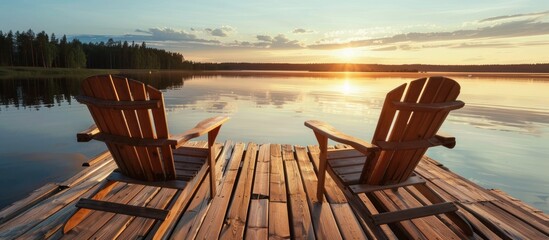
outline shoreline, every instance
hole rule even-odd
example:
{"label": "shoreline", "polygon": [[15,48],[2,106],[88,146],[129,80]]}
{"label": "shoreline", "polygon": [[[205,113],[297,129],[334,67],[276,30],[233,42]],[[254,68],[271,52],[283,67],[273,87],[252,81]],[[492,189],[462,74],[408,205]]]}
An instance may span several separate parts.
{"label": "shoreline", "polygon": [[264,76],[313,77],[363,76],[374,77],[404,77],[417,78],[431,76],[465,77],[470,78],[483,77],[521,78],[549,80],[549,73],[523,73],[495,72],[437,72],[433,71],[419,72],[355,72],[357,71],[345,72],[313,71],[274,70],[178,70],[156,69],[102,69],[72,68],[52,68],[30,67],[0,67],[0,79],[19,78],[59,77],[73,76],[78,77],[84,77],[93,75],[108,74],[177,74],[208,75],[253,76],[259,73]]}

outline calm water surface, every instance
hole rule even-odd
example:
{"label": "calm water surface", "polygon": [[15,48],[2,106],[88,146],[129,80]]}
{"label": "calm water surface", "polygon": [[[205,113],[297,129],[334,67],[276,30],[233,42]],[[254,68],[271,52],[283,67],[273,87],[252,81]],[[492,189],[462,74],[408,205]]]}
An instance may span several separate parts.
{"label": "calm water surface", "polygon": [[[325,121],[350,134],[370,140],[376,125],[382,103],[386,93],[401,84],[416,77],[378,77],[356,74],[310,74],[239,73],[226,75],[199,75],[165,74],[137,75],[131,76],[163,90],[167,106],[169,128],[173,134],[184,131],[204,118],[220,114],[228,114],[232,118],[221,130],[219,140],[265,143],[282,143],[304,145],[317,144],[311,130],[303,126],[304,120],[317,119]],[[549,80],[524,78],[453,77],[462,85],[462,92],[459,98],[467,104],[464,108],[451,113],[441,130],[455,135],[458,143],[455,149],[433,148],[427,154],[459,174],[487,188],[498,188],[544,211],[549,213],[549,149]],[[73,98],[79,91],[80,79],[0,79],[0,133],[0,185],[4,193],[0,197],[0,208],[26,196],[29,192],[49,182],[61,182],[81,170],[82,162],[107,149],[100,142],[76,143],[75,133],[88,127],[93,122],[86,107],[76,102]]]}

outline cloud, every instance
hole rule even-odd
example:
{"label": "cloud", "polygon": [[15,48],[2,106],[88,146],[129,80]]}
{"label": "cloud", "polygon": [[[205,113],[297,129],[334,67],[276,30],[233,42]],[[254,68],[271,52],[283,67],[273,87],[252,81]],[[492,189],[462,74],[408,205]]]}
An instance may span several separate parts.
{"label": "cloud", "polygon": [[520,14],[511,15],[507,15],[492,17],[480,20],[479,22],[481,23],[485,22],[489,22],[501,20],[505,20],[517,18],[526,17],[532,17],[536,18],[539,17],[548,16],[549,15],[549,11],[545,11],[545,12],[534,13]]}
{"label": "cloud", "polygon": [[222,43],[217,40],[212,40],[199,38],[194,34],[181,30],[177,30],[170,28],[149,28],[148,30],[136,29],[135,32],[140,34],[111,35],[89,35],[85,34],[69,36],[72,38],[76,38],[83,42],[105,42],[112,38],[113,40],[118,41],[151,42],[155,42],[159,44],[163,42],[184,43],[192,44],[192,46],[201,45],[209,46],[214,45],[219,45]]}
{"label": "cloud", "polygon": [[[148,32],[150,33],[153,39],[161,41],[193,41],[197,40],[197,39],[196,35],[187,32],[182,30],[177,30],[170,28],[150,28]],[[142,31],[140,32],[144,32],[146,31]]]}
{"label": "cloud", "polygon": [[286,49],[297,48],[303,48],[303,44],[302,44],[297,40],[292,40],[288,39],[285,35],[281,34],[278,35],[274,37],[273,37],[266,35],[257,35],[256,37],[260,42],[256,43],[255,46],[260,47],[272,48],[276,48],[280,49],[282,48]]}
{"label": "cloud", "polygon": [[373,49],[371,50],[375,51],[393,51],[398,49],[398,47],[394,46],[387,46],[389,47],[385,47]]}
{"label": "cloud", "polygon": [[222,27],[213,29],[209,28],[206,28],[205,31],[209,34],[213,36],[220,37],[227,37],[229,33],[234,31],[234,28],[233,28],[229,26],[224,26]]}
{"label": "cloud", "polygon": [[514,44],[500,43],[461,43],[461,44],[453,46],[450,47],[453,48],[507,48],[516,46]]}
{"label": "cloud", "polygon": [[460,30],[449,32],[430,32],[426,33],[416,32],[412,32],[403,34],[399,34],[389,37],[350,41],[342,43],[337,43],[317,44],[308,46],[309,48],[316,49],[336,49],[350,47],[377,46],[383,46],[401,43],[433,42],[440,41],[463,40],[485,39],[490,38],[492,39],[518,37],[544,35],[549,34],[549,22],[542,22],[532,19],[528,20],[525,20],[506,22],[470,30]]}
{"label": "cloud", "polygon": [[260,41],[270,42],[272,41],[272,37],[265,35],[257,35],[256,38]]}
{"label": "cloud", "polygon": [[297,34],[313,33],[313,31],[312,30],[308,30],[301,28],[296,28],[298,29],[294,29],[292,32],[292,33]]}

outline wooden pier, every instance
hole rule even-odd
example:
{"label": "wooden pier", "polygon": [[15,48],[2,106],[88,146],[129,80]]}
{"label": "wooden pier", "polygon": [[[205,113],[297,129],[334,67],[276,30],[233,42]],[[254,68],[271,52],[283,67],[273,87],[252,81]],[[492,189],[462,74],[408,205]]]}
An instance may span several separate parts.
{"label": "wooden pier", "polygon": [[[370,237],[369,230],[354,213],[341,192],[328,176],[326,186],[326,201],[316,202],[316,168],[319,150],[317,146],[298,146],[275,144],[235,143],[229,142],[218,144],[219,154],[216,166],[221,173],[217,182],[218,190],[214,199],[209,199],[209,177],[205,178],[192,198],[180,212],[176,212],[175,219],[161,238],[174,239],[365,239]],[[157,230],[158,226],[154,220],[104,212],[94,212],[65,236],[61,231],[63,224],[76,209],[74,205],[79,198],[88,196],[109,173],[116,168],[111,156],[106,152],[89,161],[89,165],[81,172],[63,183],[47,184],[23,199],[0,211],[0,239],[125,239],[150,238],[150,232]],[[535,209],[499,190],[487,190],[450,171],[432,159],[425,156],[416,169],[417,173],[427,180],[428,187],[436,191],[447,200],[455,202],[475,231],[474,237],[480,239],[549,239],[549,217],[541,211]],[[459,239],[462,235],[449,219],[440,215],[404,221],[397,224],[382,226],[387,238],[440,239]],[[162,208],[173,198],[179,197],[174,190],[123,183],[118,183],[106,200],[139,206]],[[416,189],[405,187],[396,191],[390,190],[364,195],[362,199],[373,212],[387,211],[379,206],[388,206],[389,210],[419,206],[426,199],[417,199]],[[204,142],[191,142],[192,146],[206,146]],[[335,148],[347,148],[342,145]]]}

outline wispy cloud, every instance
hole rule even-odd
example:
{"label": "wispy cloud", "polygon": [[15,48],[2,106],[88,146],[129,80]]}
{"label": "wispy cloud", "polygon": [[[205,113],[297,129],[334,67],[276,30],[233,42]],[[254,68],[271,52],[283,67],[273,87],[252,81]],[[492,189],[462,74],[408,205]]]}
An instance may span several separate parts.
{"label": "wispy cloud", "polygon": [[314,31],[305,29],[303,28],[297,28],[293,30],[292,33],[297,34],[301,34],[314,33]]}
{"label": "wispy cloud", "polygon": [[260,41],[256,43],[253,45],[260,47],[271,48],[284,49],[288,49],[303,48],[303,44],[301,43],[297,40],[292,40],[288,39],[285,35],[281,34],[278,35],[274,37],[273,37],[266,35],[257,35],[256,38]]}
{"label": "wispy cloud", "polygon": [[227,37],[229,34],[230,33],[234,31],[234,28],[229,26],[224,26],[222,27],[213,29],[209,28],[206,28],[205,31],[207,33],[211,35],[211,36],[222,37]]}
{"label": "wispy cloud", "polygon": [[189,33],[183,30],[178,30],[171,28],[150,28],[146,30],[137,29],[135,32],[149,34],[147,35],[126,35],[126,37],[134,37],[138,38],[141,37],[145,40],[152,41],[172,41],[191,42],[214,43],[218,43],[218,41],[198,38],[195,34]]}
{"label": "wispy cloud", "polygon": [[549,11],[544,11],[546,12],[533,13],[519,14],[511,15],[507,15],[492,17],[480,20],[479,22],[481,23],[486,22],[490,22],[494,21],[503,20],[513,19],[525,17],[532,17],[536,18],[538,17],[549,16]]}
{"label": "wispy cloud", "polygon": [[513,21],[496,24],[492,26],[488,26],[470,30],[460,30],[448,32],[426,32],[428,33],[414,32],[394,35],[390,37],[378,38],[345,42],[341,43],[325,44],[320,44],[310,45],[309,48],[318,49],[336,49],[349,47],[382,46],[392,45],[400,43],[408,43],[431,42],[441,41],[462,40],[471,40],[492,38],[490,39],[517,37],[545,35],[549,33],[549,22],[543,22],[530,19],[527,20]]}

